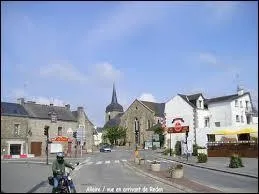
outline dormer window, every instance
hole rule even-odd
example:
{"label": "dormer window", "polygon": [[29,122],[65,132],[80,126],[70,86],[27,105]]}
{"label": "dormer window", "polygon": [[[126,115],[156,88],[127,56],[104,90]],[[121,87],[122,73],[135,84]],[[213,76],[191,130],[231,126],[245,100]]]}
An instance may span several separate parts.
{"label": "dormer window", "polygon": [[202,108],[202,100],[199,100],[198,103],[198,108]]}

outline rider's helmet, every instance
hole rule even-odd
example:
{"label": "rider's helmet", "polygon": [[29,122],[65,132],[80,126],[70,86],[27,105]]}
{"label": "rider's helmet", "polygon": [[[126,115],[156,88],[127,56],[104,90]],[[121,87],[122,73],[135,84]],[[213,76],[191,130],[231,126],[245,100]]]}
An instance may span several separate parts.
{"label": "rider's helmet", "polygon": [[62,152],[58,152],[57,155],[57,161],[62,164],[64,161],[64,153]]}

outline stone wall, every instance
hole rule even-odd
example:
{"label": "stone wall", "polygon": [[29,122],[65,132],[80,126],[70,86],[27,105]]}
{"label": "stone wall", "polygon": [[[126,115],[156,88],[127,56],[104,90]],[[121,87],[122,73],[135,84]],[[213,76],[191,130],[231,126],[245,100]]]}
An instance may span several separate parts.
{"label": "stone wall", "polygon": [[[26,117],[5,116],[3,116],[1,115],[1,154],[9,154],[10,150],[10,144],[21,144],[21,154],[23,154],[27,153],[27,146],[26,144],[27,140],[28,124],[28,118]],[[20,134],[16,135],[14,134],[15,124],[20,124],[19,133]]]}
{"label": "stone wall", "polygon": [[148,127],[148,120],[150,120],[150,127],[151,125],[152,127],[155,122],[154,118],[154,113],[149,110],[141,103],[137,100],[135,100],[130,106],[121,118],[121,126],[126,127],[127,127],[127,145],[129,145],[128,141],[129,143],[130,141],[130,147],[134,147],[135,143],[135,125],[134,123],[136,118],[139,120],[140,124],[140,146],[142,146],[143,142],[143,141],[150,140],[153,133],[152,131],[147,131]]}

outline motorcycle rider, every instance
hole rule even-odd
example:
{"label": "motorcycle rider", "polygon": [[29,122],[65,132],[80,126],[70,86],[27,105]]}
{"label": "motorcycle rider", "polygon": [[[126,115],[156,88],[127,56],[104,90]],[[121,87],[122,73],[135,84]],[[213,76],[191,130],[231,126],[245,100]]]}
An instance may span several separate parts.
{"label": "motorcycle rider", "polygon": [[[58,184],[60,179],[64,174],[65,176],[65,167],[68,167],[72,169],[73,171],[74,169],[74,167],[66,161],[64,159],[64,153],[62,152],[58,152],[56,158],[57,159],[53,162],[52,167],[53,177],[54,181],[53,192],[54,193],[58,191]],[[74,188],[74,184],[73,185],[72,183],[71,188]]]}

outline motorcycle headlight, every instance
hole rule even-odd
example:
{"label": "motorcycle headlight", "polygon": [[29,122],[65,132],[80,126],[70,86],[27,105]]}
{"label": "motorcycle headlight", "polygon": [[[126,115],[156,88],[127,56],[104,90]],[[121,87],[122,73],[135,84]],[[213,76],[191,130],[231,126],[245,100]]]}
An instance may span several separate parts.
{"label": "motorcycle headlight", "polygon": [[72,180],[72,178],[70,177],[68,177],[68,180]]}

